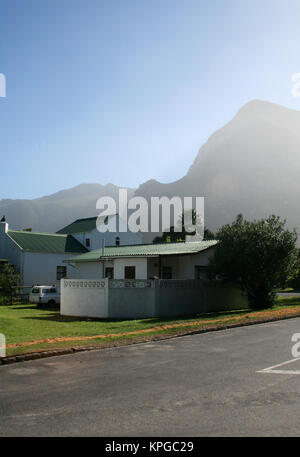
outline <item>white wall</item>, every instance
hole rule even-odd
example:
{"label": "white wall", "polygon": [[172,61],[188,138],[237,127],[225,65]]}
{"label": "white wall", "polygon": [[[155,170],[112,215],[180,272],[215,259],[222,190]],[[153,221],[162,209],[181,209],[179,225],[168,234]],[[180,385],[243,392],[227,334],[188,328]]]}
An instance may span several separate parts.
{"label": "white wall", "polygon": [[24,265],[23,286],[31,286],[35,284],[48,285],[55,284],[59,285],[59,280],[58,282],[56,278],[57,270],[57,266],[67,266],[67,276],[73,277],[72,267],[62,261],[74,257],[75,254],[68,254],[64,253],[62,254],[44,253],[24,252]]}
{"label": "white wall", "polygon": [[70,268],[70,277],[73,278],[79,279],[83,278],[88,279],[102,278],[102,263],[100,262],[79,262],[75,264],[75,268]]}
{"label": "white wall", "polygon": [[[195,279],[195,265],[207,266],[210,258],[213,254],[213,248],[195,255],[167,256],[161,258],[161,267],[168,266],[172,268],[172,279]],[[125,266],[136,266],[136,279],[148,279],[155,276],[159,276],[159,257],[149,258],[144,258],[121,258],[105,261],[105,267],[114,267],[114,279],[124,279],[124,274]],[[102,262],[78,262],[75,269],[70,270],[70,277],[75,278],[84,278],[89,279],[98,278],[102,278],[102,270],[103,272]]]}
{"label": "white wall", "polygon": [[108,280],[84,280],[86,279],[68,280],[61,280],[61,315],[100,318],[108,318],[108,313],[107,309],[108,303]]}
{"label": "white wall", "polygon": [[[104,238],[106,246],[116,246],[116,237],[120,237],[120,245],[124,245],[141,244],[142,241],[140,233],[133,233],[129,231],[125,233],[121,233],[117,230],[116,232],[108,232],[102,233],[95,229],[90,232],[72,234],[79,242],[86,246],[86,239],[89,238],[90,240],[90,247],[87,248],[90,250],[100,249],[102,246],[102,241]],[[118,216],[116,216],[116,227],[118,230]]]}
{"label": "white wall", "polygon": [[129,281],[133,287],[124,287],[127,281],[123,281],[103,279],[92,279],[90,280],[84,279],[61,280],[61,315],[100,318],[147,318],[155,316],[155,303],[156,297],[154,281]]}
{"label": "white wall", "polygon": [[[114,279],[124,279],[125,266],[136,266],[136,279],[147,279],[147,258],[121,258],[123,259],[105,260],[104,264],[104,268],[109,267],[114,267]],[[76,268],[70,271],[70,277],[75,278],[84,278],[86,279],[103,278],[103,265],[101,261],[97,262],[76,262]]]}
{"label": "white wall", "polygon": [[207,250],[194,255],[168,256],[162,257],[161,262],[162,267],[164,266],[168,266],[172,268],[172,279],[195,279],[195,265],[203,266],[207,266],[209,263],[209,259],[213,256],[214,248],[211,248]]}
{"label": "white wall", "polygon": [[135,266],[136,268],[136,278],[134,279],[147,279],[147,258],[118,258],[120,259],[115,259],[114,264],[114,279],[124,279],[125,267],[126,266]]}
{"label": "white wall", "polygon": [[147,273],[148,279],[150,278],[157,277],[158,279],[159,275],[159,257],[151,257],[147,259]]}
{"label": "white wall", "polygon": [[155,281],[136,280],[132,281],[116,280],[109,280],[108,297],[108,318],[114,318],[137,319],[154,317],[156,312],[155,301],[156,303],[156,298]]}
{"label": "white wall", "polygon": [[135,280],[131,281],[100,279],[69,279],[61,281],[61,315],[93,317],[98,318],[117,318],[134,319],[165,316],[175,316],[186,315],[203,312],[210,312],[228,309],[241,309],[247,307],[247,301],[241,292],[236,286],[226,283],[189,280]]}
{"label": "white wall", "polygon": [[210,258],[214,255],[215,248],[211,248],[199,253],[195,255],[188,256],[184,256],[180,262],[179,273],[180,279],[195,279],[195,266],[208,266]]}
{"label": "white wall", "polygon": [[23,252],[11,238],[7,235],[8,223],[0,223],[0,259],[8,259],[9,263],[15,266],[19,271],[21,279],[22,281],[23,275]]}

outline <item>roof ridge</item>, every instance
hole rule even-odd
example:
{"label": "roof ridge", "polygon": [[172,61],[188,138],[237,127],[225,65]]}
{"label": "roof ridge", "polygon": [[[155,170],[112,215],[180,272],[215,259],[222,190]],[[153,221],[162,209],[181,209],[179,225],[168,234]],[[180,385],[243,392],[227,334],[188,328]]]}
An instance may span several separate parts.
{"label": "roof ridge", "polygon": [[8,232],[27,234],[32,234],[56,236],[66,237],[67,236],[73,236],[70,234],[71,235],[67,234],[52,233],[44,232],[29,231],[23,230],[13,230],[9,229]]}
{"label": "roof ridge", "polygon": [[67,225],[70,225],[77,222],[87,220],[97,219],[98,216],[92,216],[94,217],[83,218],[77,219],[69,224]]}
{"label": "roof ridge", "polygon": [[[82,218],[77,219],[73,222],[67,225],[70,225],[80,221],[84,221],[89,220],[96,219],[100,216],[90,216],[92,217]],[[106,215],[109,217],[118,215],[118,213],[113,213],[111,214]]]}
{"label": "roof ridge", "polygon": [[[133,244],[119,245],[118,248],[126,247],[145,246],[163,246],[168,245],[166,246],[175,245],[186,245],[192,243],[197,243],[210,242],[214,242],[219,241],[215,239],[211,239],[209,240],[187,241],[168,242],[156,243],[141,243]],[[111,246],[103,246],[106,248],[115,248],[118,246],[113,245]],[[98,251],[99,249],[101,250],[103,248],[99,248]]]}
{"label": "roof ridge", "polygon": [[105,258],[132,257],[142,257],[166,255],[182,255],[180,254],[190,255],[202,252],[215,246],[220,242],[217,240],[203,240],[196,242],[172,243],[157,243],[133,245],[115,246],[109,246],[105,247],[103,255],[101,247],[100,249],[93,250],[68,260],[75,261],[98,261]]}

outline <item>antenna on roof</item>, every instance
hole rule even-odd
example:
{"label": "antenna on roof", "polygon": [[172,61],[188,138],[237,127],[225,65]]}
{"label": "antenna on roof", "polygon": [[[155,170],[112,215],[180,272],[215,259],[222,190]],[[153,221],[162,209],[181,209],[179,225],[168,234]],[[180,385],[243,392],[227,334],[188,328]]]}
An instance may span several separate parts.
{"label": "antenna on roof", "polygon": [[[104,258],[102,261],[102,278],[106,277],[105,276],[104,262]],[[103,237],[102,242],[102,256],[103,258],[104,254],[105,240]]]}

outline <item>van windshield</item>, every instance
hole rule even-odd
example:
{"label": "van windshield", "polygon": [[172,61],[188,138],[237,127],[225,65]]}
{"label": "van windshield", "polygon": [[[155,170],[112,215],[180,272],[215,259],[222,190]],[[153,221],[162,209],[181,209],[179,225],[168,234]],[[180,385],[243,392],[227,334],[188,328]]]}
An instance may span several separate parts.
{"label": "van windshield", "polygon": [[51,288],[45,289],[46,288],[42,289],[42,293],[47,294],[56,293],[56,289],[55,288]]}
{"label": "van windshield", "polygon": [[38,288],[33,288],[32,291],[33,294],[36,294],[40,292],[40,289]]}

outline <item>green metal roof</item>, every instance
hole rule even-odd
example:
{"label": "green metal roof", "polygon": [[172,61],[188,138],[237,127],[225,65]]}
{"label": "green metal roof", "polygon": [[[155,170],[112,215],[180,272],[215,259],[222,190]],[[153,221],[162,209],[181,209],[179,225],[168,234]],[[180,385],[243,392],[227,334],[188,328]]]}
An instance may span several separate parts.
{"label": "green metal roof", "polygon": [[96,227],[96,223],[97,217],[91,217],[89,218],[79,219],[61,229],[56,233],[60,234],[64,234],[81,233],[89,232],[95,229]]}
{"label": "green metal roof", "polygon": [[36,232],[18,231],[8,230],[8,235],[22,250],[26,251],[50,253],[84,253],[88,251],[86,248],[71,235],[63,235],[43,233]]}
{"label": "green metal roof", "polygon": [[[207,241],[172,243],[131,245],[115,247],[116,246],[109,247],[105,247],[103,258],[135,257],[143,257],[165,255],[194,254],[203,251],[216,245],[219,242],[215,240],[209,240]],[[69,260],[76,262],[87,262],[100,260],[102,257],[102,249],[97,249],[75,257]]]}
{"label": "green metal roof", "polygon": [[[94,217],[79,219],[68,225],[56,232],[56,233],[61,234],[66,234],[83,233],[90,232],[96,228],[96,225],[97,217],[98,216]],[[108,217],[114,216],[114,214],[110,216]]]}

